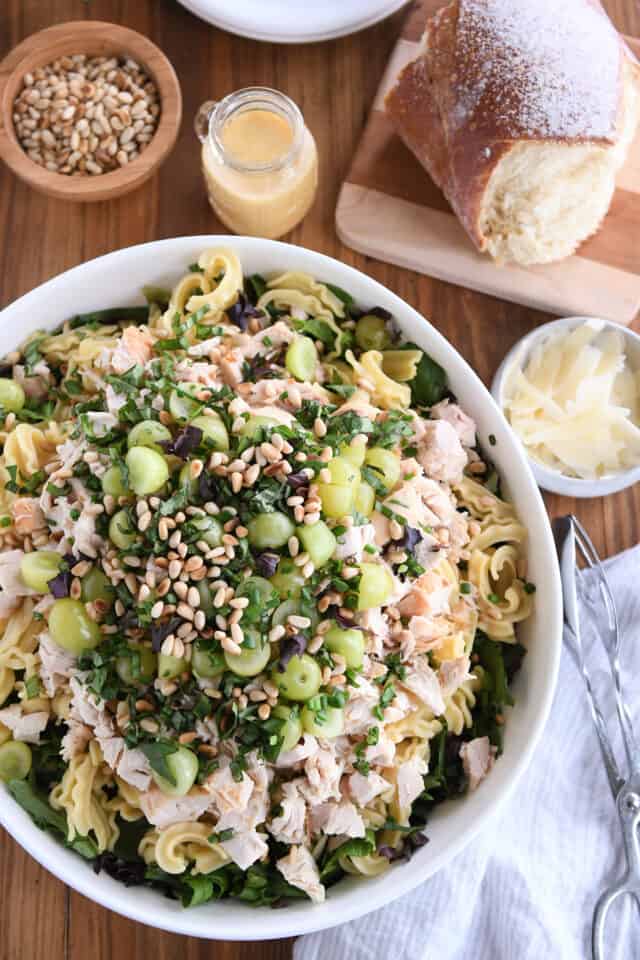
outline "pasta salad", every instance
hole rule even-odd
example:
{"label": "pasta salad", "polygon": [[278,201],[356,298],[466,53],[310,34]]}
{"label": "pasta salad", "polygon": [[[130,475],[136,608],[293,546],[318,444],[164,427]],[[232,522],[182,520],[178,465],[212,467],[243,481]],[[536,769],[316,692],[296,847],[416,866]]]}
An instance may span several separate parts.
{"label": "pasta salad", "polygon": [[504,710],[513,702],[509,687],[524,655],[515,626],[531,613],[534,586],[526,581],[525,528],[501,493],[497,472],[478,448],[475,423],[448,392],[445,371],[419,348],[401,339],[387,310],[357,306],[349,293],[301,273],[246,277],[232,249],[206,250],[171,291],[146,287],[147,306],[110,308],[72,318],[54,333],[37,333],[4,360],[0,374],[0,777],[34,821],[95,866],[127,884],[148,884],[191,906],[230,895],[261,906],[305,897],[319,903],[345,874],[376,876],[426,843],[426,819],[434,805],[481,783],[502,749]]}

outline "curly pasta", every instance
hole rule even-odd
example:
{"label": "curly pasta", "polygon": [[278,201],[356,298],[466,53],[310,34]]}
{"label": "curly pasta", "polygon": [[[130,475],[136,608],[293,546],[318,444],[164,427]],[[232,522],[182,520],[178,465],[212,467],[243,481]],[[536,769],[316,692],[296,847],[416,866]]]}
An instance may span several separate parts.
{"label": "curly pasta", "polygon": [[50,805],[55,809],[65,811],[68,823],[68,841],[73,840],[77,836],[92,836],[96,843],[99,852],[113,849],[119,835],[119,829],[116,822],[117,811],[111,808],[102,787],[111,780],[111,776],[102,772],[103,758],[97,741],[91,741],[87,752],[71,759],[61,782],[54,787],[49,796]]}
{"label": "curly pasta", "polygon": [[446,708],[444,715],[448,731],[458,736],[462,733],[464,729],[472,726],[473,720],[471,712],[476,703],[475,693],[482,688],[484,672],[481,667],[476,667],[472,672],[473,676],[469,679],[463,681],[456,691],[445,699]]}
{"label": "curly pasta", "polygon": [[390,862],[387,858],[376,853],[362,856],[346,856],[339,857],[338,861],[341,868],[348,874],[370,877],[377,876],[386,871],[391,866]]}
{"label": "curly pasta", "polygon": [[297,291],[303,294],[314,297],[320,304],[319,312],[311,315],[318,316],[325,312],[322,308],[327,308],[334,315],[340,318],[345,316],[344,303],[325,284],[316,280],[311,275],[301,272],[289,271],[270,280],[267,284],[268,290],[291,291]]}
{"label": "curly pasta", "polygon": [[38,661],[37,651],[38,637],[44,626],[43,622],[33,619],[34,603],[28,597],[4,623],[0,622],[0,669],[7,668],[14,671],[25,671],[26,677],[30,676],[36,672]]}
{"label": "curly pasta", "polygon": [[410,406],[411,398],[411,389],[405,384],[396,382],[386,375],[382,368],[383,356],[381,352],[373,350],[363,353],[358,361],[352,351],[348,350],[345,355],[347,360],[358,376],[371,385],[371,391],[367,386],[367,391],[371,393],[371,399],[378,407],[385,410],[394,409],[405,409]]}
{"label": "curly pasta", "polygon": [[206,281],[210,291],[201,294],[193,293],[187,301],[184,309],[190,314],[206,306],[210,309],[203,319],[203,323],[210,323],[215,320],[220,312],[225,310],[237,300],[238,291],[242,289],[243,283],[242,267],[236,254],[231,249],[214,249],[203,252],[198,260],[198,264],[203,272],[196,277]]}
{"label": "curly pasta", "polygon": [[155,829],[146,833],[140,843],[138,851],[147,864],[155,863],[168,874],[179,874],[184,872],[189,864],[193,863],[192,873],[209,873],[230,862],[230,858],[221,845],[208,841],[213,829],[211,824],[200,822],[179,822],[160,830]]}
{"label": "curly pasta", "polygon": [[4,466],[17,466],[20,476],[25,478],[29,478],[54,460],[57,446],[64,441],[64,434],[60,423],[53,421],[43,428],[39,426],[23,423],[18,424],[6,438],[4,446]]}

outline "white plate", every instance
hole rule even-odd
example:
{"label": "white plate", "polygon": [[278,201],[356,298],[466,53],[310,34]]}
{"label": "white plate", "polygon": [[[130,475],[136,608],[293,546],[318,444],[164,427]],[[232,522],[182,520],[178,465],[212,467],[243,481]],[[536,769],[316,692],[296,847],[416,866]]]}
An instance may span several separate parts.
{"label": "white plate", "polygon": [[222,29],[241,36],[275,43],[299,43],[323,41],[347,35],[369,27],[390,15],[406,4],[408,0],[178,0],[182,5],[202,19]]}
{"label": "white plate", "polygon": [[555,548],[544,504],[518,441],[482,382],[444,337],[416,311],[383,286],[350,266],[305,248],[261,239],[206,236],[169,239],[123,249],[81,265],[42,285],[0,312],[0,357],[37,329],[52,329],[77,312],[141,302],[143,284],[166,286],[175,282],[206,247],[231,246],[237,252],[246,273],[278,274],[289,270],[306,272],[349,291],[362,306],[380,306],[390,311],[405,336],[428,352],[447,372],[451,390],[476,421],[480,440],[486,445],[490,433],[497,439],[491,453],[509,494],[528,529],[528,578],[537,584],[535,614],[521,625],[520,636],[529,651],[515,684],[516,706],[507,716],[504,753],[489,776],[474,793],[440,806],[429,820],[429,843],[410,860],[373,879],[348,878],[330,890],[325,904],[297,901],[285,910],[256,909],[240,902],[227,900],[187,910],[154,891],[142,888],[128,889],[105,874],[95,875],[90,865],[39,830],[0,784],[0,823],[42,865],[85,896],[125,916],[169,931],[206,939],[259,940],[293,936],[335,926],[379,908],[406,893],[452,860],[495,814],[525,771],[544,727],[555,688],[561,646],[562,626],[561,590]]}

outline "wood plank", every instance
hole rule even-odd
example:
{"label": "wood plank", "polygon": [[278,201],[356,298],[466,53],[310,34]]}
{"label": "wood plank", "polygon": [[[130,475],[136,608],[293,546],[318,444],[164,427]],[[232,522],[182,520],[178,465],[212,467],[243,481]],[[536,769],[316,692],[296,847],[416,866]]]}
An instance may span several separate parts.
{"label": "wood plank", "polygon": [[[544,314],[366,257],[341,244],[334,231],[333,218],[339,188],[346,175],[390,55],[404,24],[405,12],[359,35],[331,43],[290,47],[261,44],[226,35],[191,16],[173,0],[92,0],[90,6],[81,0],[4,0],[0,5],[0,56],[30,33],[57,22],[88,17],[112,20],[146,33],[167,53],[179,75],[185,100],[184,122],[176,148],[157,176],[130,197],[85,209],[38,196],[0,168],[0,303],[1,307],[46,279],[78,263],[118,247],[169,236],[219,231],[220,227],[205,200],[191,119],[199,102],[256,81],[284,89],[300,103],[320,149],[322,186],[316,205],[292,237],[293,242],[326,252],[356,266],[393,290],[431,320],[488,383],[508,347],[535,325],[547,319]],[[0,837],[0,926],[3,932],[0,960],[130,960],[151,957],[156,960],[283,960],[291,956],[291,941],[232,944],[172,936],[122,919],[63,887],[2,833]],[[636,544],[640,538],[640,489],[636,488],[604,500],[575,501],[557,497],[546,497],[551,514],[575,512],[589,529],[599,550],[608,555]],[[633,0],[605,0],[620,30],[640,34],[640,6]],[[415,40],[422,29],[416,20]]]}

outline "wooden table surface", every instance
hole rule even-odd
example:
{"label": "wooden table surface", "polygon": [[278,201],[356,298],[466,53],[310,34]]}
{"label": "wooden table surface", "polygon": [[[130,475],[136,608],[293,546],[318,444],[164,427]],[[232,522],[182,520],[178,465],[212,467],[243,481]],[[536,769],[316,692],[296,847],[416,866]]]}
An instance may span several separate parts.
{"label": "wooden table surface", "polygon": [[[14,178],[6,168],[0,169],[0,307],[45,280],[88,259],[122,247],[164,237],[223,232],[207,204],[200,176],[198,151],[191,120],[200,102],[252,84],[265,84],[285,91],[299,104],[318,143],[321,157],[321,188],[314,208],[290,240],[351,263],[395,291],[434,323],[488,383],[502,356],[514,341],[547,317],[530,311],[365,258],[343,247],[336,237],[333,220],[338,190],[345,176],[380,77],[404,16],[403,12],[365,32],[330,43],[292,47],[256,43],[226,34],[196,19],[173,0],[1,0],[0,5],[0,57],[29,34],[58,22],[88,18],[117,22],[149,35],[173,61],[183,87],[185,120],[177,146],[159,174],[132,195],[107,203],[74,205],[41,197]],[[116,916],[66,888],[36,864],[0,830],[0,960],[73,960],[151,957],[155,960],[195,960],[214,957],[218,960],[281,960],[291,956],[292,940],[264,944],[208,942],[166,934]],[[573,511],[586,523],[598,548],[607,556],[640,541],[640,488],[614,496],[585,502],[550,496],[547,501],[551,514]],[[618,28],[627,34],[640,35],[640,4],[635,0],[604,0]]]}

